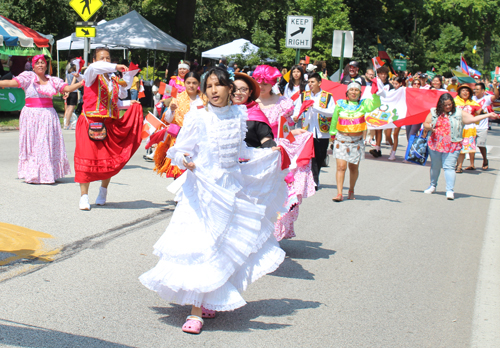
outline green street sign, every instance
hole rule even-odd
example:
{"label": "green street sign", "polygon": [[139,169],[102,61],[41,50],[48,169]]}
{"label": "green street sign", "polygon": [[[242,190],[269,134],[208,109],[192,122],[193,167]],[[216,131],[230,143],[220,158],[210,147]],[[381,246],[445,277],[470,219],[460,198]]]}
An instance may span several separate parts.
{"label": "green street sign", "polygon": [[396,59],[394,60],[393,61],[393,68],[397,71],[406,71],[407,69],[407,61],[405,60],[400,59]]}

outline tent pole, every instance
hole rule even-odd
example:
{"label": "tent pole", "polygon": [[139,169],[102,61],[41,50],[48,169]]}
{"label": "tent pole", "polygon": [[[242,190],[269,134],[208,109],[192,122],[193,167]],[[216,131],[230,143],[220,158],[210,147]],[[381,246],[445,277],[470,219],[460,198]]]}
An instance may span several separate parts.
{"label": "tent pole", "polygon": [[[152,88],[154,86],[155,78],[156,59],[156,54],[157,52],[155,48],[154,53],[153,71],[153,76],[152,81],[153,79],[153,84]],[[155,107],[154,99],[154,95],[155,94],[151,93],[152,103],[153,111]],[[160,117],[161,119],[161,114]]]}
{"label": "tent pole", "polygon": [[60,77],[60,73],[59,58],[59,50],[57,50],[57,74],[58,78]]}
{"label": "tent pole", "polygon": [[149,50],[147,50],[147,65],[146,76],[146,80],[148,80],[149,76],[148,77],[149,67]]}

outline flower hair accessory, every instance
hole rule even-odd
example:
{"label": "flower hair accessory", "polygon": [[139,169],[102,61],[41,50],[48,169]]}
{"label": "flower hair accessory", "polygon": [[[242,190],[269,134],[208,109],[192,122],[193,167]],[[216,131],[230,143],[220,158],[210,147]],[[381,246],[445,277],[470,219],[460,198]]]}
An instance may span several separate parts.
{"label": "flower hair accessory", "polygon": [[272,85],[276,84],[278,78],[282,76],[278,69],[277,68],[266,65],[259,65],[261,66],[257,66],[257,67],[253,73],[252,77],[259,83],[261,83],[272,84]]}
{"label": "flower hair accessory", "polygon": [[42,60],[46,63],[46,60],[43,54],[39,54],[41,55],[35,55],[32,59],[32,63],[35,64],[36,64],[37,61],[41,59]]}
{"label": "flower hair accessory", "polygon": [[234,71],[228,71],[229,77],[230,80],[234,81],[235,78]]}

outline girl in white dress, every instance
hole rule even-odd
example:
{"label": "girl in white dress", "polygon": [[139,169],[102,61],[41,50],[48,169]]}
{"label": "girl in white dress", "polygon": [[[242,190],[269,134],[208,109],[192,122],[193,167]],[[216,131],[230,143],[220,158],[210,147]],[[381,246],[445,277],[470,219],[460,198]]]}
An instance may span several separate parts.
{"label": "girl in white dress", "polygon": [[173,164],[188,170],[169,187],[170,191],[175,192],[178,203],[167,229],[154,246],[154,254],[160,257],[158,264],[140,277],[140,282],[169,302],[192,305],[191,314],[182,328],[184,332],[199,333],[203,325],[203,318],[213,318],[216,311],[231,311],[246,304],[240,293],[250,284],[262,276],[277,269],[286,256],[274,237],[274,224],[287,196],[287,188],[284,178],[288,171],[282,170],[280,147],[259,149],[247,147],[245,142],[247,114],[245,106],[230,105],[230,96],[234,91],[234,85],[225,69],[213,68],[207,74],[201,89],[207,95],[209,103],[206,107],[194,108],[186,115],[184,125],[178,135],[176,144],[166,152]]}

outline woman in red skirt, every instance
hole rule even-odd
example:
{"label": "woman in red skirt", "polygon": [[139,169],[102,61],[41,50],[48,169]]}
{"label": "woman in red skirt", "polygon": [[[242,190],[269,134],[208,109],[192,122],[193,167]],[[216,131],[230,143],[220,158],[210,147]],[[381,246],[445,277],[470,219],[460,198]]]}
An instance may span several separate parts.
{"label": "woman in red skirt", "polygon": [[[114,76],[113,72],[118,71],[124,72],[129,69],[125,66],[110,63],[110,54],[108,48],[99,48],[94,51],[93,63],[89,65],[84,74],[85,85],[84,90],[82,115],[79,117],[76,129],[76,144],[74,160],[75,164],[75,182],[80,183],[81,195],[79,206],[81,210],[90,210],[88,193],[90,182],[101,180],[102,181],[96,205],[102,205],[106,203],[107,190],[111,177],[117,174],[125,165],[140,146],[143,118],[141,105],[136,101],[122,101],[118,98],[124,98],[128,95],[126,89],[120,85],[118,77]],[[126,109],[131,106],[129,110],[121,117],[119,109]]]}

